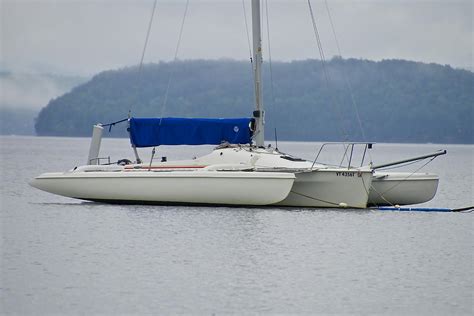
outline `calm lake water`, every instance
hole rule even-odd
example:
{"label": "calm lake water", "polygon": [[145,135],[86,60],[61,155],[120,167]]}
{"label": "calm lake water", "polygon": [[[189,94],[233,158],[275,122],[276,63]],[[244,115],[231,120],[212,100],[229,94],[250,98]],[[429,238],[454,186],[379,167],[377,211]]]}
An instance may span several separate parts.
{"label": "calm lake water", "polygon": [[[467,315],[473,313],[473,213],[394,212],[304,209],[150,206],[110,205],[79,201],[52,195],[30,187],[26,182],[42,172],[66,170],[85,162],[90,139],[66,138],[1,137],[1,249],[0,314],[114,314],[118,313],[201,314],[364,314]],[[431,152],[440,149],[447,149],[449,154],[438,158],[421,170],[437,172],[441,178],[437,197],[421,206],[458,208],[473,205],[474,146],[442,145],[377,144],[371,152],[372,160],[379,163]],[[116,159],[133,157],[126,139],[104,139],[102,153]],[[172,158],[188,158],[208,152],[210,147],[192,147],[160,148],[157,155]],[[282,143],[280,150],[313,160],[320,143]],[[326,155],[329,160],[337,157],[334,150]],[[407,170],[417,170],[419,163]],[[151,154],[143,152],[145,159]]]}

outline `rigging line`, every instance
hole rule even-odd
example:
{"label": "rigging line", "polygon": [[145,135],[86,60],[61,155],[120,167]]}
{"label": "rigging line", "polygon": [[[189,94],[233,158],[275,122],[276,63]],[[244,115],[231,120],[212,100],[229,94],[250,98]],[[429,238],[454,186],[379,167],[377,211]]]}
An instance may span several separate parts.
{"label": "rigging line", "polygon": [[159,125],[161,125],[162,120],[167,101],[168,97],[169,90],[172,78],[174,73],[173,68],[174,64],[176,63],[180,45],[182,37],[184,26],[187,14],[189,4],[189,0],[187,0],[182,20],[175,52],[174,57],[169,74],[166,88],[161,110],[160,119]]}
{"label": "rigging line", "polygon": [[[245,0],[242,0],[242,5],[244,18],[246,31],[248,48],[249,53],[250,67],[251,73],[250,71],[251,77],[251,82],[254,82],[255,80],[255,75],[253,67],[253,59],[251,45],[250,40],[249,29],[248,25],[246,9],[245,4]],[[255,136],[252,136],[252,140],[254,137]]]}
{"label": "rigging line", "polygon": [[[367,139],[358,108],[353,91],[353,89],[348,77],[347,73],[344,67],[342,67],[343,76],[346,84],[348,88],[351,99],[352,105],[354,109],[359,126],[360,130],[362,134],[363,140],[366,143]],[[342,58],[342,55],[340,47],[339,41],[336,34],[335,28],[330,10],[329,5],[327,0],[325,0],[325,5],[329,20],[331,26],[332,32],[336,45],[339,56]],[[368,152],[371,162],[372,158],[370,151]]]}
{"label": "rigging line", "polygon": [[142,53],[139,66],[139,75],[141,75],[142,68],[143,66],[143,62],[145,55],[146,49],[148,44],[149,38],[151,31],[152,26],[155,12],[157,1],[158,0],[155,0],[153,4],[152,12],[149,23],[146,35],[146,37]]}
{"label": "rigging line", "polygon": [[[376,193],[379,195],[378,196],[388,204],[393,207],[395,207],[395,205],[390,201],[385,198],[382,193],[378,192],[375,188],[375,187],[371,185],[371,189]],[[378,208],[378,205],[374,205],[377,206]]]}
{"label": "rigging line", "polygon": [[[345,148],[343,156],[339,165],[339,167],[341,167],[343,163],[344,159],[348,159],[347,156],[348,148],[349,150],[350,145],[347,145],[347,148],[344,144],[343,147]],[[348,166],[350,169],[349,163]]]}
{"label": "rigging line", "polygon": [[370,185],[368,188],[364,180],[363,176],[362,174],[361,179],[362,183],[365,191],[367,195],[367,199],[369,197]]}
{"label": "rigging line", "polygon": [[[325,82],[329,92],[329,76],[328,72],[326,68],[326,60],[321,41],[319,33],[312,8],[311,1],[307,0],[313,27],[313,29],[317,43],[319,52],[321,57],[321,63],[325,79]],[[335,107],[339,115],[339,119],[343,122],[343,117],[341,109],[339,104],[332,94],[332,99],[335,105]],[[348,134],[343,124],[338,126],[340,132],[343,136],[346,141],[348,141]],[[343,143],[343,147],[346,148],[344,144]]]}
{"label": "rigging line", "polygon": [[[137,91],[141,82],[143,65],[144,58],[150,35],[154,17],[156,8],[157,0],[154,0],[153,4],[152,11],[149,22],[145,39],[145,41],[141,57],[138,71],[137,82]],[[139,157],[138,152],[135,146],[132,143],[132,147],[134,151],[136,157],[137,163],[141,163],[141,159]],[[128,116],[127,120],[130,119],[132,110],[133,103],[131,103],[129,107]],[[109,128],[109,133],[111,129],[114,124],[112,124]],[[137,92],[137,98],[138,96],[138,90]]]}
{"label": "rigging line", "polygon": [[[155,0],[153,4],[152,11],[149,22],[147,31],[144,45],[139,65],[138,74],[138,76],[137,80],[139,84],[140,83],[142,74],[143,64],[144,59],[150,35],[156,8],[157,0]],[[129,114],[131,111],[132,105],[130,105]]]}
{"label": "rigging line", "polygon": [[267,36],[268,48],[269,60],[270,80],[272,102],[273,104],[275,114],[277,111],[274,93],[274,83],[273,78],[272,61],[271,52],[270,31],[269,19],[268,10],[268,0],[265,0],[265,10],[266,20]]}
{"label": "rigging line", "polygon": [[248,48],[249,52],[249,56],[251,63],[253,62],[251,46],[250,41],[249,29],[248,26],[246,9],[245,4],[245,0],[242,0],[243,13],[244,17],[246,31],[247,37]]}
{"label": "rigging line", "polygon": [[[321,202],[335,206],[339,206],[340,208],[340,204],[338,203],[333,202],[321,199],[301,193],[291,190],[290,192],[297,195],[313,200]],[[362,209],[359,207],[358,207],[349,205],[344,208]]]}

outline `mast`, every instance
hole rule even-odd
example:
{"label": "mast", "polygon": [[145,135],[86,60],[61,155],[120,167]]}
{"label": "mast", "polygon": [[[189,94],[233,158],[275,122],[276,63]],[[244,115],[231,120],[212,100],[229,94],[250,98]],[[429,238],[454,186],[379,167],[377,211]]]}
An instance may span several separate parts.
{"label": "mast", "polygon": [[264,146],[264,126],[265,122],[264,117],[264,109],[262,97],[262,84],[261,77],[262,55],[261,25],[260,18],[260,0],[252,0],[252,21],[253,43],[253,53],[254,75],[255,99],[255,103],[256,109],[253,113],[256,123],[255,142],[257,147]]}

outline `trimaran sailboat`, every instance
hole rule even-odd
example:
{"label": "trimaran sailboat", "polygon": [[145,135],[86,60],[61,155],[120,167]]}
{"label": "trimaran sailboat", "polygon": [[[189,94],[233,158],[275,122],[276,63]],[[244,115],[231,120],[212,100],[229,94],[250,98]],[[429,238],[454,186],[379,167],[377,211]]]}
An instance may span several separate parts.
{"label": "trimaran sailboat", "polygon": [[[130,140],[135,153],[135,161],[121,160],[114,164],[100,164],[99,153],[103,127],[95,124],[87,164],[65,172],[41,174],[29,183],[34,187],[51,193],[73,198],[95,201],[122,203],[197,204],[232,205],[276,205],[302,207],[337,207],[364,208],[369,205],[412,204],[424,202],[432,198],[437,191],[438,177],[433,174],[382,173],[375,170],[379,168],[436,156],[446,152],[441,152],[378,166],[369,165],[358,167],[351,166],[351,159],[346,166],[332,166],[297,158],[264,145],[264,111],[261,82],[262,48],[260,14],[260,0],[252,0],[252,20],[255,102],[256,108],[252,118],[226,119],[146,118],[129,118]],[[143,163],[139,157],[136,148],[183,144],[190,145],[210,144],[219,145],[207,155],[189,160],[155,162]],[[356,143],[345,144],[351,156]],[[365,152],[371,148],[371,144],[362,144]]]}

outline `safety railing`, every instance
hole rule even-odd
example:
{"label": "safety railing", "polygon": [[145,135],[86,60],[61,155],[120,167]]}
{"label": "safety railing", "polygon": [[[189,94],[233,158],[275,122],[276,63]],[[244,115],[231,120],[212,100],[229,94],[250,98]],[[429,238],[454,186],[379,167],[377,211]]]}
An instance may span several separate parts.
{"label": "safety railing", "polygon": [[[110,156],[106,157],[100,157],[94,158],[89,160],[89,165],[110,165],[111,163]],[[108,161],[105,163],[101,163],[101,161],[105,161],[103,160]]]}
{"label": "safety railing", "polygon": [[[375,142],[326,142],[321,145],[313,162],[312,169],[317,162],[320,156],[324,149],[329,146],[340,146],[342,145],[344,149],[340,163],[336,166],[341,167],[346,167],[349,169],[356,166],[352,166],[354,158],[354,154],[355,148],[363,146],[363,151],[360,163],[361,168],[364,164],[366,156],[368,150],[372,149]],[[347,160],[347,165],[343,165],[345,160]]]}

